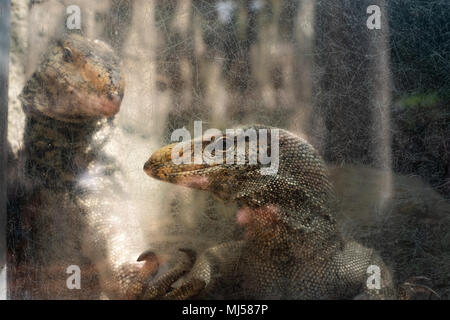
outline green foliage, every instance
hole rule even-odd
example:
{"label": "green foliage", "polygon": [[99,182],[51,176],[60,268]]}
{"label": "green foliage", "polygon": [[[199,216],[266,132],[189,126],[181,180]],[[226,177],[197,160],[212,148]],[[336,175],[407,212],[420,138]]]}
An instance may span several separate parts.
{"label": "green foliage", "polygon": [[420,106],[424,106],[424,107],[437,105],[440,101],[441,99],[438,93],[439,92],[432,92],[430,93],[418,93],[409,95],[399,99],[399,103],[403,106],[415,107]]}

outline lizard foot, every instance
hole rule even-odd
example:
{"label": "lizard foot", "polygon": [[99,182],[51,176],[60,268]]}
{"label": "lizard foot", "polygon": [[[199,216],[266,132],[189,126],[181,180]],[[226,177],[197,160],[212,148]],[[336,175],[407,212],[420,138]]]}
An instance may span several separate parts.
{"label": "lizard foot", "polygon": [[187,281],[177,288],[171,286],[184,275],[191,270],[196,259],[196,254],[192,249],[181,248],[178,250],[184,253],[183,258],[176,264],[174,268],[158,277],[153,279],[157,273],[159,268],[159,263],[156,254],[151,251],[146,251],[139,256],[138,261],[146,261],[133,287],[131,288],[128,297],[147,300],[168,299],[177,299],[182,300],[191,297],[201,291],[205,286],[204,282],[196,279],[192,279]]}
{"label": "lizard foot", "polygon": [[126,295],[127,299],[134,299],[138,298],[143,290],[146,286],[147,282],[156,275],[159,269],[159,260],[157,256],[153,251],[147,250],[140,255],[137,260],[139,262],[144,262],[143,266],[139,270],[133,280],[132,285],[128,289]]}

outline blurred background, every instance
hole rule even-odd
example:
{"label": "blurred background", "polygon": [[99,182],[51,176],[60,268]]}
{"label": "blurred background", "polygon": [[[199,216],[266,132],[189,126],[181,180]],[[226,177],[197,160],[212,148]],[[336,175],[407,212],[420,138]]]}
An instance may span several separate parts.
{"label": "blurred background", "polygon": [[[87,37],[101,39],[111,44],[122,59],[127,88],[121,110],[115,121],[116,131],[106,149],[120,164],[127,193],[114,212],[121,222],[121,232],[132,238],[137,224],[142,229],[143,247],[163,248],[190,245],[200,250],[219,242],[239,237],[241,230],[233,224],[235,208],[217,201],[206,194],[151,180],[141,169],[152,152],[169,142],[173,130],[183,127],[192,130],[194,120],[203,120],[203,126],[222,129],[252,123],[260,123],[287,129],[307,138],[318,150],[330,166],[331,176],[342,201],[342,208],[338,214],[345,233],[381,251],[385,259],[392,262],[398,281],[404,281],[411,276],[427,276],[442,298],[450,298],[450,77],[450,6],[447,1],[391,0],[332,1],[302,0],[147,1],[143,0],[62,1],[56,0],[31,1],[11,0],[11,31],[8,138],[15,153],[22,147],[24,116],[17,97],[51,38],[75,31],[66,28],[67,7],[74,4],[81,8],[81,33]],[[370,29],[367,25],[370,4],[380,7],[380,29]]]}

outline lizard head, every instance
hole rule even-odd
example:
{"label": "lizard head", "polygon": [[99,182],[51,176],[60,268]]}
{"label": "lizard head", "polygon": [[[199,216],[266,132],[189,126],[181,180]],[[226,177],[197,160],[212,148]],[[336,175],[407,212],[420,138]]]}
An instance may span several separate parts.
{"label": "lizard head", "polygon": [[[321,158],[313,147],[305,140],[285,130],[256,125],[244,128],[215,135],[214,140],[209,136],[205,136],[185,142],[170,144],[154,152],[144,166],[144,170],[149,176],[164,181],[210,192],[225,201],[237,202],[240,207],[249,209],[242,212],[251,212],[260,215],[261,212],[269,213],[268,220],[280,219],[291,226],[298,227],[311,227],[321,219],[333,220],[330,214],[330,201],[334,199],[334,192],[327,176],[327,171]],[[196,161],[195,145],[203,154]],[[246,221],[248,217],[241,216],[241,220]]]}
{"label": "lizard head", "polygon": [[76,34],[70,34],[65,38],[55,41],[43,56],[43,60],[26,84],[20,96],[24,110],[28,114],[38,116],[44,115],[53,119],[69,122],[81,122],[115,115],[119,111],[124,91],[124,81],[120,69],[118,57],[106,43],[98,40],[91,40]]}

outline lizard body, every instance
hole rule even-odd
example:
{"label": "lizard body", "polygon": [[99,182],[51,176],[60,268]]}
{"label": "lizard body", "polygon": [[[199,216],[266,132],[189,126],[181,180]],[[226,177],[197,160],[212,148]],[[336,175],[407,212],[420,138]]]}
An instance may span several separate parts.
{"label": "lizard body", "polygon": [[[111,288],[105,278],[117,280],[119,285],[126,284],[120,268],[108,262],[112,259],[107,252],[108,223],[107,217],[103,211],[88,210],[86,199],[90,192],[80,181],[90,171],[101,171],[103,176],[113,176],[117,169],[113,161],[102,156],[101,148],[108,139],[108,129],[112,124],[112,118],[119,111],[124,91],[124,83],[118,58],[110,47],[102,41],[87,39],[74,33],[52,43],[38,67],[24,87],[20,97],[26,117],[26,129],[24,133],[24,145],[18,160],[15,183],[10,183],[8,213],[10,227],[9,246],[9,263],[10,267],[9,294],[11,298],[22,299],[96,299]],[[70,266],[80,267],[81,288],[69,288],[66,282],[70,275]],[[105,184],[102,180],[94,176],[93,185]],[[123,292],[114,291],[119,296],[124,297]],[[125,283],[119,282],[121,276]]]}
{"label": "lizard body", "polygon": [[[248,160],[251,145],[247,143],[245,163],[188,163],[174,164],[172,152],[177,144],[168,145],[155,152],[143,167],[149,176],[165,181],[211,192],[222,200],[238,203],[237,220],[245,226],[246,236],[242,241],[226,243],[208,250],[197,259],[184,284],[177,288],[156,297],[181,299],[193,297],[264,299],[337,299],[361,297],[372,298],[393,298],[391,277],[388,269],[375,252],[353,241],[344,239],[338,230],[334,216],[337,204],[332,186],[329,181],[327,171],[319,155],[308,142],[285,130],[277,129],[279,133],[279,168],[275,175],[262,175],[259,164],[251,164]],[[379,266],[381,273],[381,288],[369,289],[366,285],[368,267],[372,265]],[[251,126],[258,131],[275,129],[258,126]],[[228,144],[224,143],[222,149],[215,152],[227,152]],[[151,292],[147,297],[156,298]],[[217,139],[228,139],[224,136]],[[195,139],[190,144],[195,145]]]}

